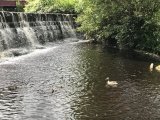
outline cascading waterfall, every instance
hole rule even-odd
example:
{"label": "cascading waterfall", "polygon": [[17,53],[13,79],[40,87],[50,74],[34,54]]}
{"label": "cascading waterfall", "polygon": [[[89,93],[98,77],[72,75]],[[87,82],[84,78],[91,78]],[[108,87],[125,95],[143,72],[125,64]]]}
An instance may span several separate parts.
{"label": "cascading waterfall", "polygon": [[14,12],[0,12],[0,53],[4,52],[5,51],[10,51],[14,49],[20,49],[24,48],[29,50],[39,48],[43,46],[43,44],[66,38],[76,38],[76,35],[74,29],[74,22],[73,24],[74,15],[66,14],[43,14]]}
{"label": "cascading waterfall", "polygon": [[37,39],[36,34],[33,28],[29,25],[28,16],[24,13],[20,13],[20,15],[19,16],[21,21],[20,22],[20,26],[17,30],[18,34],[20,32],[21,33],[22,32],[23,33],[24,31],[24,34],[26,37],[28,41],[28,42],[32,48],[36,48],[34,47],[39,44]]}
{"label": "cascading waterfall", "polygon": [[9,48],[11,45],[12,41],[12,37],[14,37],[14,35],[12,31],[12,29],[10,29],[8,24],[6,20],[6,18],[4,13],[3,11],[1,15],[1,19],[2,27],[0,29],[0,36],[1,44],[2,48],[1,46],[0,50],[4,50]]}

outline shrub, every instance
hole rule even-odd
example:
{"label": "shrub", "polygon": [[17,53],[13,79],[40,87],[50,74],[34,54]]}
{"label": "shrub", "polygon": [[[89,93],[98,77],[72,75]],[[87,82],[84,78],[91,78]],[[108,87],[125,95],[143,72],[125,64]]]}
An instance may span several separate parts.
{"label": "shrub", "polygon": [[68,13],[72,13],[74,12],[74,8],[75,2],[77,0],[28,0],[27,5],[25,7],[25,12],[59,12]]}
{"label": "shrub", "polygon": [[160,35],[159,37],[160,31],[159,21],[160,5],[160,1],[154,0],[129,0],[131,1],[125,0],[85,0],[84,3],[86,6],[82,11],[77,21],[81,24],[81,26],[78,30],[86,33],[86,35],[100,41],[104,41],[108,43],[108,41],[112,40],[116,40],[117,45],[121,48],[134,49],[138,49],[157,52],[160,52]]}

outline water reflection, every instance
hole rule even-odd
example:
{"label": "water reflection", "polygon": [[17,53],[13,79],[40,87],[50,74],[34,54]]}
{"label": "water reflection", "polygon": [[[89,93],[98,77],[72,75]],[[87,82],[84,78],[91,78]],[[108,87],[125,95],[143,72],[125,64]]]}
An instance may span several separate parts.
{"label": "water reflection", "polygon": [[[86,120],[93,119],[125,120],[144,119],[142,120],[155,119],[160,119],[160,80],[159,82],[160,74],[156,72],[149,72],[149,67],[150,61],[146,62],[142,59],[138,59],[133,55],[125,53],[125,55],[115,50],[105,49],[98,45],[91,45],[87,43],[69,44],[67,43],[55,49],[52,49],[46,53],[30,57],[13,63],[1,64],[0,79],[1,84],[0,85],[0,118],[12,120],[54,120]],[[106,84],[105,77],[109,77],[113,80],[115,80],[119,83],[117,88],[106,88]],[[15,85],[17,86],[15,90],[11,91],[7,87]]]}

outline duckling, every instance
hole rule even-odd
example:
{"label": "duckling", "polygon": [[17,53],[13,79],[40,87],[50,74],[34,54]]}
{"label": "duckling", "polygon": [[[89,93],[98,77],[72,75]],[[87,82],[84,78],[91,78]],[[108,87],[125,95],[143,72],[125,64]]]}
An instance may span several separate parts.
{"label": "duckling", "polygon": [[8,90],[11,91],[15,91],[18,87],[15,85],[11,86],[8,86]]}
{"label": "duckling", "polygon": [[160,65],[159,65],[154,68],[159,72],[160,72]]}
{"label": "duckling", "polygon": [[149,67],[149,69],[152,73],[154,65],[152,62]]}
{"label": "duckling", "polygon": [[117,87],[118,84],[117,81],[110,81],[108,76],[105,80],[107,80],[106,85],[107,86],[113,87]]}
{"label": "duckling", "polygon": [[[151,63],[149,68],[151,72],[153,71],[154,65],[155,64]],[[159,65],[155,67],[155,70],[159,72],[160,72],[160,65]]]}
{"label": "duckling", "polygon": [[56,92],[54,91],[56,90],[52,89],[52,93]]}

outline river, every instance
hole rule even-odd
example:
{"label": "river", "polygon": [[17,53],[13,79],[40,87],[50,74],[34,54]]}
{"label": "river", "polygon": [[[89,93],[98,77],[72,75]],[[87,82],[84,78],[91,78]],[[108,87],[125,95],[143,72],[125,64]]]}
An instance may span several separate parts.
{"label": "river", "polygon": [[[12,58],[5,62],[0,62],[0,119],[5,120],[156,120],[160,119],[160,74],[155,71],[151,72],[149,70],[149,66],[152,61],[138,58],[134,55],[125,53],[125,54],[112,49],[105,49],[100,45],[95,45],[84,42],[74,42],[70,43],[62,43],[46,49],[38,50],[32,53],[20,57]],[[118,87],[106,87],[106,77],[110,77],[110,79],[118,82]]]}

